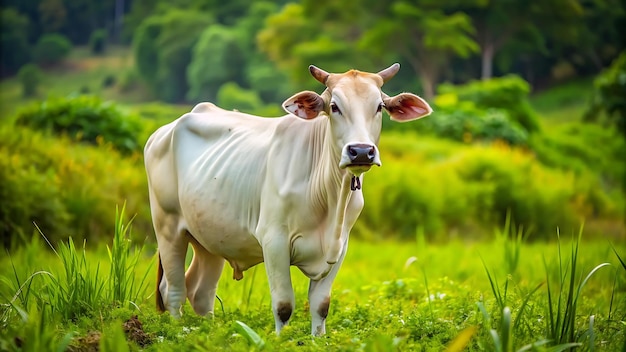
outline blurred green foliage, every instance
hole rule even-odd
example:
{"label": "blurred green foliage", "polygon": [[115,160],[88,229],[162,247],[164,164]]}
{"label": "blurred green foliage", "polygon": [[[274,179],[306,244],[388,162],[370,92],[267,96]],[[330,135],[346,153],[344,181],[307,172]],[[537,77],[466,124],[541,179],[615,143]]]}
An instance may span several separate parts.
{"label": "blurred green foliage", "polygon": [[512,75],[486,80],[474,81],[461,85],[443,84],[439,86],[439,93],[444,94],[453,94],[457,96],[459,102],[470,101],[474,103],[478,108],[483,109],[496,108],[506,111],[511,119],[522,127],[526,132],[531,133],[539,131],[540,127],[538,116],[533,110],[529,103],[528,96],[530,92],[530,87],[528,83],[518,76]]}
{"label": "blurred green foliage", "polygon": [[187,70],[187,75],[190,87],[187,97],[188,100],[197,102],[206,101],[215,101],[218,91],[222,85],[231,80],[242,81],[245,71],[240,69],[244,66],[245,57],[240,46],[240,41],[233,29],[219,25],[210,26],[201,34],[197,44],[193,48],[192,60]]}
{"label": "blurred green foliage", "polygon": [[122,113],[116,105],[110,102],[103,102],[98,96],[76,95],[65,98],[52,98],[42,102],[36,102],[21,109],[18,113],[16,119],[17,124],[29,126],[33,128],[45,130],[60,134],[67,134],[76,139],[94,144],[109,143],[121,152],[128,153],[139,152],[142,146],[137,139],[141,129],[140,121],[135,117]]}
{"label": "blurred green foliage", "polygon": [[63,60],[68,55],[72,49],[72,44],[64,35],[54,33],[43,35],[38,41],[33,50],[33,55],[36,62],[43,65],[49,65],[56,64]]}
{"label": "blurred green foliage", "polygon": [[[57,98],[28,106],[18,118],[18,123],[62,134],[59,139],[16,126],[3,126],[1,202],[3,234],[30,234],[33,220],[58,236],[99,237],[111,223],[112,202],[130,201],[129,211],[139,213],[135,223],[150,232],[144,171],[138,151],[153,130],[190,110],[199,101],[214,101],[223,107],[269,117],[283,114],[278,104],[298,90],[323,88],[305,69],[310,63],[336,73],[353,68],[375,72],[399,61],[403,70],[383,88],[391,94],[404,90],[426,95],[436,111],[427,118],[407,125],[385,121],[381,149],[385,167],[367,174],[364,189],[367,205],[354,233],[358,236],[394,235],[411,239],[420,228],[433,240],[456,236],[479,236],[500,225],[508,211],[516,223],[532,230],[533,238],[547,238],[556,228],[576,228],[583,218],[589,223],[608,221],[623,233],[624,199],[624,139],[615,130],[594,124],[567,123],[586,95],[586,82],[564,95],[558,105],[553,98],[543,103],[561,111],[564,119],[540,121],[528,102],[531,87],[545,87],[563,78],[597,74],[624,50],[624,33],[617,24],[624,19],[624,5],[615,0],[591,1],[549,0],[532,5],[520,0],[501,3],[478,1],[387,1],[361,0],[243,1],[165,0],[101,1],[71,0],[45,1],[5,0],[2,9],[2,76],[12,75],[37,57],[49,64],[65,58],[69,64],[47,71],[38,93],[42,96],[59,95],[58,90],[91,91],[119,101],[141,103],[124,109],[91,97]],[[597,80],[592,121],[608,118],[623,131],[623,56]],[[72,45],[90,45],[80,49],[89,54],[105,37],[118,44],[132,44],[132,55],[107,58],[115,46],[99,57],[62,56],[66,46],[60,36],[68,37]],[[71,76],[76,72],[102,64],[112,70],[95,75]],[[18,106],[19,83],[13,83],[16,89],[1,100]],[[73,145],[70,139],[87,141],[98,146]],[[37,42],[47,43],[48,49],[36,49]]]}
{"label": "blurred green foliage", "polygon": [[98,29],[93,32],[92,33],[89,40],[89,47],[91,48],[91,52],[95,54],[101,54],[105,51],[107,42],[107,34],[106,30],[102,29]]}
{"label": "blurred green foliage", "polygon": [[[583,218],[592,221],[596,218],[620,218],[625,210],[623,197],[604,188],[603,181],[591,170],[585,169],[575,173],[567,169],[553,168],[542,164],[532,152],[517,148],[513,148],[504,143],[463,145],[412,134],[388,133],[382,137],[380,146],[384,170],[373,170],[365,176],[363,190],[367,204],[357,224],[357,232],[377,238],[388,233],[395,233],[402,238],[410,239],[415,236],[417,229],[423,229],[430,240],[441,240],[457,236],[464,238],[475,236],[503,224],[509,211],[514,222],[530,231],[529,239],[547,239],[552,237],[557,227],[565,232],[577,229]],[[564,162],[569,154],[561,150]],[[545,150],[553,150],[548,144]]]}
{"label": "blurred green foliage", "polygon": [[586,114],[587,120],[598,120],[602,111],[606,112],[607,117],[611,124],[615,125],[622,135],[626,137],[626,50],[620,54],[620,55],[608,68],[595,79],[594,84],[594,94],[589,108]]}
{"label": "blurred green foliage", "polygon": [[233,82],[229,82],[223,85],[222,85],[217,95],[217,102],[220,107],[229,110],[236,109],[243,112],[251,113],[259,109],[263,104],[260,98],[256,92],[242,88]]}
{"label": "blurred green foliage", "polygon": [[7,8],[3,7],[0,10],[0,30],[2,34],[0,38],[0,52],[3,52],[0,56],[0,76],[4,76],[18,71],[21,66],[29,62],[31,55],[30,50],[30,44],[28,38],[28,28],[30,24],[29,19],[14,8]]}
{"label": "blurred green foliage", "polygon": [[54,244],[60,239],[71,236],[78,238],[101,239],[113,233],[116,205],[126,203],[128,213],[137,214],[137,220],[133,222],[137,234],[141,240],[151,232],[147,192],[147,181],[143,172],[141,158],[136,154],[131,158],[123,157],[114,149],[105,145],[97,147],[77,144],[65,137],[51,137],[30,129],[3,124],[0,128],[0,210],[0,235],[5,245],[29,239],[35,232],[34,222]]}
{"label": "blurred green foliage", "polygon": [[36,95],[37,90],[41,83],[43,78],[43,73],[36,64],[28,64],[21,67],[18,73],[18,77],[22,86],[22,93],[24,97],[31,97]]}
{"label": "blurred green foliage", "polygon": [[152,16],[141,23],[134,37],[134,48],[138,71],[140,75],[149,85],[156,97],[167,102],[177,102],[183,100],[189,87],[185,73],[192,57],[192,50],[201,32],[213,22],[210,16],[195,11],[178,9]]}

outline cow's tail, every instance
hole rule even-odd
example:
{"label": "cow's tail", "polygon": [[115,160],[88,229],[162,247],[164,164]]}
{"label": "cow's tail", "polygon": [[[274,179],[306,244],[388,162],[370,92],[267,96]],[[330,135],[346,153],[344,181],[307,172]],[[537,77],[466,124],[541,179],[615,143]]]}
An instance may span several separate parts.
{"label": "cow's tail", "polygon": [[160,285],[163,275],[163,267],[161,262],[160,253],[158,253],[158,268],[157,272],[156,289],[156,306],[158,311],[162,313],[163,311],[164,313],[166,309],[165,307],[160,289]]}

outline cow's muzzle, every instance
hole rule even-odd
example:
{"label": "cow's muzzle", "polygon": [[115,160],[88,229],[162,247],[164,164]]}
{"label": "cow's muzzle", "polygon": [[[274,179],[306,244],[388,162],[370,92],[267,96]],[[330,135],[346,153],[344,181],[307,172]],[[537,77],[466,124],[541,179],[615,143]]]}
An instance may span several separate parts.
{"label": "cow's muzzle", "polygon": [[360,174],[369,170],[372,165],[381,165],[381,163],[376,146],[374,145],[364,143],[346,144],[342,153],[342,157],[340,163],[340,168],[348,168],[353,173]]}

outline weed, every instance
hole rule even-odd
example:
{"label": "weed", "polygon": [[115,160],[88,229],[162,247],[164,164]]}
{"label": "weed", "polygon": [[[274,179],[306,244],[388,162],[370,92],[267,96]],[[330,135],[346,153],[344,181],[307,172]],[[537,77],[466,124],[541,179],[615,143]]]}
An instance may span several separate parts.
{"label": "weed", "polygon": [[[570,343],[577,342],[576,313],[583,288],[592,276],[601,268],[610,265],[609,263],[603,263],[596,266],[581,280],[577,280],[579,247],[582,235],[582,225],[577,240],[572,243],[570,260],[566,264],[562,257],[560,236],[557,231],[558,241],[558,276],[559,280],[557,288],[552,284],[549,275],[549,269],[544,257],[544,264],[546,272],[547,292],[548,298],[546,328],[546,337],[557,344]],[[592,329],[593,321],[592,319],[590,328]],[[589,336],[593,336],[592,332]]]}
{"label": "weed", "polygon": [[49,318],[46,313],[46,309],[39,311],[36,306],[32,306],[30,312],[22,316],[23,322],[25,323],[20,332],[13,340],[13,344],[10,348],[14,350],[38,352],[41,351],[65,351],[69,345],[73,336],[73,333],[67,333],[59,339],[58,334],[52,327],[55,325],[50,324]]}
{"label": "weed", "polygon": [[71,236],[66,244],[61,241],[58,251],[51,247],[61,261],[63,273],[48,276],[50,281],[43,288],[45,293],[44,298],[50,306],[53,312],[60,314],[65,319],[72,320],[78,317],[92,312],[102,305],[105,300],[105,281],[100,274],[100,263],[96,264],[95,268],[88,262],[85,247],[87,242],[83,241],[82,252],[77,249]]}
{"label": "weed", "polygon": [[254,330],[244,323],[240,321],[236,321],[234,326],[237,333],[245,337],[248,341],[250,345],[259,349],[263,349],[265,342]]}
{"label": "weed", "polygon": [[[110,298],[113,302],[123,303],[130,303],[135,305],[144,294],[146,289],[146,279],[149,272],[147,269],[140,282],[136,283],[136,271],[143,252],[143,246],[137,250],[132,248],[130,230],[132,219],[127,223],[124,223],[125,211],[125,204],[121,210],[116,206],[115,229],[113,243],[111,247],[107,246],[107,251],[111,266],[108,283]],[[153,256],[152,262],[154,262]]]}

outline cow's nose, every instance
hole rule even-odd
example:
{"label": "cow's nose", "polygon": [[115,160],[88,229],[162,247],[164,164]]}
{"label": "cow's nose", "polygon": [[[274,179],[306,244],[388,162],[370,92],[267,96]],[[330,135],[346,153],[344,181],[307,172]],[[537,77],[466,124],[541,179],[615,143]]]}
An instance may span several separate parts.
{"label": "cow's nose", "polygon": [[373,145],[365,144],[352,144],[347,147],[347,149],[351,164],[358,165],[370,165],[374,162],[376,155],[376,150]]}

